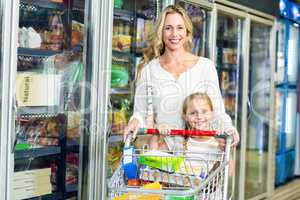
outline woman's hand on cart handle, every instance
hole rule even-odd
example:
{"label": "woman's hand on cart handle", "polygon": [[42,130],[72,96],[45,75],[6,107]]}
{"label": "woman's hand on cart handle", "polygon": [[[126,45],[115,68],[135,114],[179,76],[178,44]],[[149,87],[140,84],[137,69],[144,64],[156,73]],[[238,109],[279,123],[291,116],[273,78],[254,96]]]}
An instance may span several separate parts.
{"label": "woman's hand on cart handle", "polygon": [[124,130],[123,137],[123,142],[125,143],[127,138],[129,134],[132,134],[132,139],[133,141],[136,137],[140,123],[138,119],[134,118],[132,118],[128,123]]}

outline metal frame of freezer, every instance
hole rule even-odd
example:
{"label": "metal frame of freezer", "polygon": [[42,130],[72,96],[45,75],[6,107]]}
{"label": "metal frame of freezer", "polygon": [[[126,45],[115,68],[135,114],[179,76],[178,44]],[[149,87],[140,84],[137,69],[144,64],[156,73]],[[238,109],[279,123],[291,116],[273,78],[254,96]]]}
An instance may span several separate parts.
{"label": "metal frame of freezer", "polygon": [[1,64],[2,70],[1,79],[6,81],[2,81],[1,96],[1,122],[0,129],[1,127],[0,144],[0,158],[1,156],[0,164],[1,168],[0,169],[1,182],[0,186],[1,196],[7,199],[11,199],[11,195],[9,191],[11,190],[11,180],[13,165],[13,156],[11,151],[13,144],[14,138],[14,134],[12,132],[14,124],[13,117],[14,104],[13,100],[14,92],[12,88],[15,75],[16,64],[17,46],[17,42],[16,40],[18,32],[18,24],[16,23],[18,19],[18,1],[6,1],[1,1],[2,15],[2,39],[1,37],[2,43],[1,50],[5,49],[6,50],[1,52]]}
{"label": "metal frame of freezer", "polygon": [[[96,178],[99,177],[105,177],[106,165],[105,161],[106,157],[106,148],[107,116],[107,109],[110,84],[110,77],[111,55],[111,45],[112,35],[107,33],[112,33],[113,1],[101,1],[93,0],[90,4],[89,10],[91,18],[90,21],[93,21],[91,29],[91,37],[88,43],[93,44],[91,49],[92,55],[91,96],[91,108],[96,108],[95,112],[91,112],[91,118],[89,130],[90,130],[89,147],[89,155],[88,162],[89,160],[88,172],[89,170],[87,181],[88,187],[85,195],[82,196],[82,199],[105,199],[106,190],[105,186],[106,180],[103,178]],[[82,178],[86,178],[84,174]]]}

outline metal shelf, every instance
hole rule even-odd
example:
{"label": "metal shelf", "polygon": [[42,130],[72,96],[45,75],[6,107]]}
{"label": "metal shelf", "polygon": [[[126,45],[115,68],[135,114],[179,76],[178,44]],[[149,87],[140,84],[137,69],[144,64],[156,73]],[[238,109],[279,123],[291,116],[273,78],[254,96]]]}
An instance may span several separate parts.
{"label": "metal shelf", "polygon": [[134,12],[127,10],[122,9],[114,8],[113,15],[114,13],[114,20],[121,20],[129,22],[133,22],[134,20]]}
{"label": "metal shelf", "polygon": [[117,134],[113,134],[111,136],[110,134],[108,141],[110,142],[108,143],[122,142],[123,140],[123,135]]}
{"label": "metal shelf", "polygon": [[66,192],[76,192],[78,189],[78,184],[69,184],[71,185],[66,185]]}
{"label": "metal shelf", "polygon": [[224,63],[222,64],[217,64],[217,69],[221,71],[237,71],[237,65],[235,64]]}
{"label": "metal shelf", "polygon": [[63,113],[59,107],[60,106],[38,106],[34,107],[18,107],[18,114],[22,117],[53,117]]}
{"label": "metal shelf", "polygon": [[14,156],[15,154],[15,159],[19,159],[35,157],[40,157],[44,156],[60,154],[61,152],[61,148],[57,146],[46,146],[48,147],[31,148],[27,150],[19,150],[15,151]]}
{"label": "metal shelf", "polygon": [[62,10],[64,9],[64,5],[65,4],[61,3],[52,2],[48,0],[22,0],[20,1],[21,7],[22,7],[27,5],[29,8],[29,5],[32,10],[34,6],[44,8],[54,9],[58,10]]}
{"label": "metal shelf", "polygon": [[25,56],[42,57],[47,57],[52,56],[58,54],[62,53],[60,52],[62,51],[55,51],[39,49],[27,48],[20,48],[22,47],[18,48],[18,55],[21,56]]}
{"label": "metal shelf", "polygon": [[29,200],[57,200],[62,199],[62,194],[58,192],[59,193],[54,193],[41,196],[37,197],[30,198]]}
{"label": "metal shelf", "polygon": [[297,82],[277,82],[279,83],[275,83],[275,87],[278,88],[282,88],[293,89],[297,88]]}
{"label": "metal shelf", "polygon": [[222,90],[221,92],[223,97],[230,97],[238,95],[236,94],[238,93],[234,90]]}
{"label": "metal shelf", "polygon": [[110,94],[132,94],[132,91],[130,89],[126,88],[111,88]]}

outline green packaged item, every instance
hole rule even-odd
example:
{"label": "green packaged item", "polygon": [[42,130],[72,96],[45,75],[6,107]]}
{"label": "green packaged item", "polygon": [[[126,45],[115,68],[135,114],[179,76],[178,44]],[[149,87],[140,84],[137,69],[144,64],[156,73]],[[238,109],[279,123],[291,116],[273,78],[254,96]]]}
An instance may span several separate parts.
{"label": "green packaged item", "polygon": [[155,150],[144,153],[144,154],[141,155],[138,162],[141,164],[151,167],[163,170],[169,172],[174,172],[178,170],[179,170],[181,164],[184,160],[183,156],[174,156],[174,155],[159,151]]}
{"label": "green packaged item", "polygon": [[114,0],[114,7],[117,8],[121,9],[123,5],[123,0]]}
{"label": "green packaged item", "polygon": [[15,149],[17,151],[23,150],[27,150],[31,148],[33,146],[31,144],[23,143],[18,143],[20,144],[16,144]]}
{"label": "green packaged item", "polygon": [[129,77],[128,72],[124,67],[120,67],[115,65],[112,66],[111,75],[111,87],[124,87],[128,86]]}

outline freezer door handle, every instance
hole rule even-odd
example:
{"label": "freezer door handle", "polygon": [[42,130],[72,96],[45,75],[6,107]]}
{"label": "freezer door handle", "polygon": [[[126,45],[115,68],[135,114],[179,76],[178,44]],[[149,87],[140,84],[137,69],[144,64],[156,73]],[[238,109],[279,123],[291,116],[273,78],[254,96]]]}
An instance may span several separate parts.
{"label": "freezer door handle", "polygon": [[[14,127],[15,120],[16,120],[18,116],[17,115],[17,102],[15,97],[13,100],[14,104],[13,102],[12,112],[14,117],[12,121],[12,128],[11,126],[12,130],[13,130],[14,130],[15,125]],[[12,131],[11,136],[11,144],[12,142],[11,149],[11,153],[14,153],[15,147],[17,143],[17,139],[16,134],[18,133],[17,129],[15,132]]]}
{"label": "freezer door handle", "polygon": [[247,108],[248,106],[247,111],[247,119],[249,119],[250,118],[252,105],[251,104],[249,96],[247,99]]}

